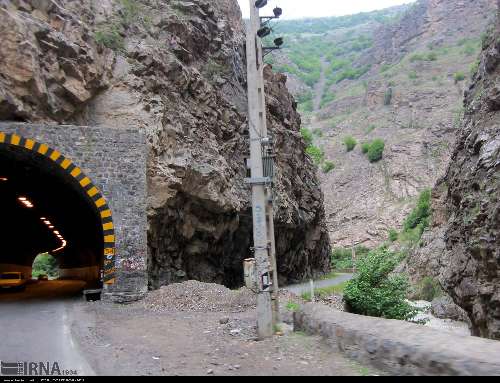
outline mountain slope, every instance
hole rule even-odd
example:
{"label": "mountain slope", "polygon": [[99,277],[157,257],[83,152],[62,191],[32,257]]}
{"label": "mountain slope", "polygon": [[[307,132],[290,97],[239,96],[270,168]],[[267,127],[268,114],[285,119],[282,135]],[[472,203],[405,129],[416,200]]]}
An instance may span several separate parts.
{"label": "mountain slope", "polygon": [[[323,59],[327,62],[326,83],[319,108],[311,101],[317,94],[294,78],[298,77],[292,69],[292,90],[298,95],[307,124],[314,137],[313,143],[320,151],[310,151],[324,168],[327,160],[333,162],[335,169],[321,175],[330,235],[334,246],[348,246],[360,244],[371,246],[386,240],[388,231],[392,228],[398,229],[414,204],[415,198],[423,189],[431,187],[444,172],[463,111],[463,92],[476,65],[481,43],[481,35],[495,15],[496,0],[455,1],[449,0],[422,0],[407,8],[396,8],[390,20],[380,24],[372,21],[346,29],[337,29],[318,36],[302,35],[294,38],[309,41],[308,45],[321,48],[305,50],[311,63]],[[370,163],[360,144],[372,142],[376,138],[385,142],[383,157],[379,162]],[[276,69],[287,71],[286,62],[290,53],[285,51],[284,56],[274,59]],[[351,152],[347,151],[344,140],[352,136],[358,144]],[[312,86],[318,84],[313,74]]]}

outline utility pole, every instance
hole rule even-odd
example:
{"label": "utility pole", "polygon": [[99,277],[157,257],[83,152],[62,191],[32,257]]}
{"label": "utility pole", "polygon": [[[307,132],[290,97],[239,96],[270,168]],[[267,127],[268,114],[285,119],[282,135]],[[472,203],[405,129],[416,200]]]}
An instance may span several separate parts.
{"label": "utility pole", "polygon": [[268,135],[266,109],[264,77],[263,49],[261,39],[257,34],[262,27],[259,8],[266,5],[268,1],[258,0],[249,0],[250,6],[250,19],[247,32],[247,74],[248,96],[248,120],[250,136],[250,158],[251,178],[245,181],[251,185],[252,191],[253,228],[256,275],[258,324],[258,335],[261,340],[273,336],[274,327],[279,321],[278,281],[274,229],[274,213],[272,183],[274,174],[272,142]]}

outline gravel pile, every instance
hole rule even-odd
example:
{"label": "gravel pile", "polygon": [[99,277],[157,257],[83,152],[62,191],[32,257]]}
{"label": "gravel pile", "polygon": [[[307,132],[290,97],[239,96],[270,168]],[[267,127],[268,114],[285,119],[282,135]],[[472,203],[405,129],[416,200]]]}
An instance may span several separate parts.
{"label": "gravel pile", "polygon": [[143,301],[145,307],[156,312],[183,311],[196,312],[243,312],[249,309],[255,308],[256,304],[255,295],[249,290],[245,288],[235,291],[229,289],[221,285],[204,283],[196,281],[189,281],[187,282],[165,286],[158,290],[150,292]]}

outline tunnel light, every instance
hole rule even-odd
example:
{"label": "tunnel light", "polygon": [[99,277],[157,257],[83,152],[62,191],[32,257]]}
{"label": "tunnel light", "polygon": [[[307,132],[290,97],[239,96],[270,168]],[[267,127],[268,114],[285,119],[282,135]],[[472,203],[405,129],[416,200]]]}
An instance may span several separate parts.
{"label": "tunnel light", "polygon": [[49,229],[54,229],[55,227],[51,225],[50,227],[49,225]]}
{"label": "tunnel light", "polygon": [[46,220],[43,222],[47,225],[51,225],[51,222],[47,220]]}
{"label": "tunnel light", "polygon": [[25,197],[19,197],[18,199],[25,207],[29,208],[33,208],[35,206]]}
{"label": "tunnel light", "polygon": [[54,231],[54,234],[59,235],[60,234],[59,231]]}
{"label": "tunnel light", "polygon": [[48,220],[46,219],[48,218],[42,217],[39,219],[43,221]]}
{"label": "tunnel light", "polygon": [[4,177],[0,177],[0,182],[4,182],[8,181],[8,178]]}

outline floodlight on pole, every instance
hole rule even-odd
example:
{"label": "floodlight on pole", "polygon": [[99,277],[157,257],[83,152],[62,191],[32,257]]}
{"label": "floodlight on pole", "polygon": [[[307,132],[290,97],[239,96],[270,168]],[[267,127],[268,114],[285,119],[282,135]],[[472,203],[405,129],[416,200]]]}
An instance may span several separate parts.
{"label": "floodlight on pole", "polygon": [[284,43],[284,39],[281,37],[280,37],[274,40],[274,42],[275,46],[277,47],[281,47]]}
{"label": "floodlight on pole", "polygon": [[261,37],[261,39],[271,34],[272,31],[271,28],[267,27],[262,27],[262,28],[258,30],[257,34],[260,39]]}
{"label": "floodlight on pole", "polygon": [[257,0],[255,3],[255,7],[260,9],[261,8],[265,7],[267,5],[268,1],[269,0]]}
{"label": "floodlight on pole", "polygon": [[262,26],[266,25],[267,24],[272,20],[274,19],[278,19],[282,16],[283,12],[282,8],[278,7],[273,8],[273,12],[274,16],[268,16],[260,17],[261,22]]}

